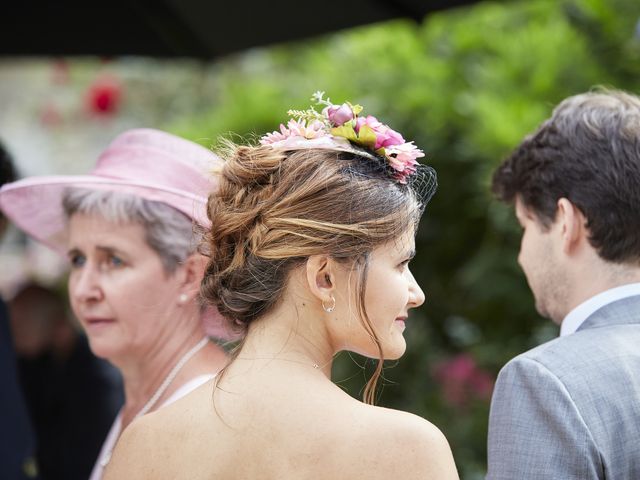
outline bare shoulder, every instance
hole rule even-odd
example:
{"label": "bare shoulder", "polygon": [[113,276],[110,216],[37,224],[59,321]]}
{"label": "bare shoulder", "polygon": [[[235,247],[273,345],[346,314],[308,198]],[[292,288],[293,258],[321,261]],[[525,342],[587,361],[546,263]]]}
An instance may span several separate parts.
{"label": "bare shoulder", "polygon": [[[133,480],[175,478],[173,473],[178,467],[185,452],[188,453],[192,450],[190,446],[201,434],[196,427],[202,425],[201,418],[207,413],[202,411],[210,390],[203,386],[172,404],[137,419],[126,428],[119,439],[105,473],[104,480],[115,480],[125,478]],[[185,449],[176,447],[184,445]]]}
{"label": "bare shoulder", "polygon": [[386,460],[379,465],[382,478],[393,476],[405,479],[419,479],[458,480],[458,476],[451,450],[447,440],[441,431],[433,424],[421,417],[406,412],[378,407],[364,406],[362,414],[366,419],[366,426],[361,433],[363,437],[359,441],[365,444],[374,457]]}
{"label": "bare shoulder", "polygon": [[104,480],[113,480],[125,478],[136,480],[159,478],[153,468],[161,463],[160,451],[157,444],[163,442],[158,437],[157,423],[151,414],[137,419],[125,429],[117,443],[110,461],[105,471]]}

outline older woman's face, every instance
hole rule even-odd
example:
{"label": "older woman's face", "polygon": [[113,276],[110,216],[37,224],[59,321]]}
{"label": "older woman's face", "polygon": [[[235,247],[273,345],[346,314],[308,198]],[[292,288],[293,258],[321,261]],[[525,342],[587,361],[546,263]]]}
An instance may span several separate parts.
{"label": "older woman's face", "polygon": [[146,242],[144,228],[138,223],[118,224],[95,215],[75,214],[70,218],[68,255],[71,265],[69,291],[72,308],[86,332],[93,351],[98,356],[110,359],[117,364],[119,359],[144,356],[159,337],[171,328],[171,318],[178,302],[178,275],[170,275],[164,270],[160,257]]}

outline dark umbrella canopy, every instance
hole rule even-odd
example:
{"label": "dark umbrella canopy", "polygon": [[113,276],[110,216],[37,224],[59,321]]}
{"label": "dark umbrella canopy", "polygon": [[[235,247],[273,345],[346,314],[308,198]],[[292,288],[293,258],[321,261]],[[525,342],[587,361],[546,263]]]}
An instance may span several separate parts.
{"label": "dark umbrella canopy", "polygon": [[251,1],[225,0],[112,0],[99,2],[66,0],[56,1],[15,0],[5,3],[0,13],[0,56],[65,55],[144,55],[162,57],[190,57],[211,59],[253,47],[296,40],[342,29],[402,17],[420,21],[429,12],[476,2],[469,0],[330,0],[315,1],[293,0],[255,0]]}

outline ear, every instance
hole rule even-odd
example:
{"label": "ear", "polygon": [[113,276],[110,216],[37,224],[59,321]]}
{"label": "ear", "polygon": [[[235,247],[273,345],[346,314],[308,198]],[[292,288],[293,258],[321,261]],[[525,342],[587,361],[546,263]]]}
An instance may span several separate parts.
{"label": "ear", "polygon": [[201,254],[193,253],[184,261],[180,268],[180,276],[178,277],[179,287],[179,292],[182,298],[190,301],[197,297],[199,291],[202,278],[203,278],[207,263],[207,258]]}
{"label": "ear", "polygon": [[312,294],[318,298],[321,302],[324,301],[329,302],[335,291],[336,285],[336,281],[335,262],[329,257],[325,255],[312,255],[307,259],[306,266],[306,276],[308,287]]}
{"label": "ear", "polygon": [[583,214],[575,205],[565,198],[560,198],[557,203],[557,219],[561,228],[560,232],[562,241],[562,248],[564,253],[569,255],[573,254],[576,250],[586,238],[588,234],[586,227],[586,219]]}

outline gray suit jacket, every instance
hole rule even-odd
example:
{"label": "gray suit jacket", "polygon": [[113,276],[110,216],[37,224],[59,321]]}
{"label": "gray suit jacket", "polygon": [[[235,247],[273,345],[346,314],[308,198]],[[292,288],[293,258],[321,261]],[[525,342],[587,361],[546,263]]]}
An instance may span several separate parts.
{"label": "gray suit jacket", "polygon": [[606,305],[587,318],[576,333],[555,339],[514,358],[500,371],[492,399],[488,440],[488,480],[532,480],[536,479],[579,480],[603,479],[640,480],[640,296],[633,296]]}

